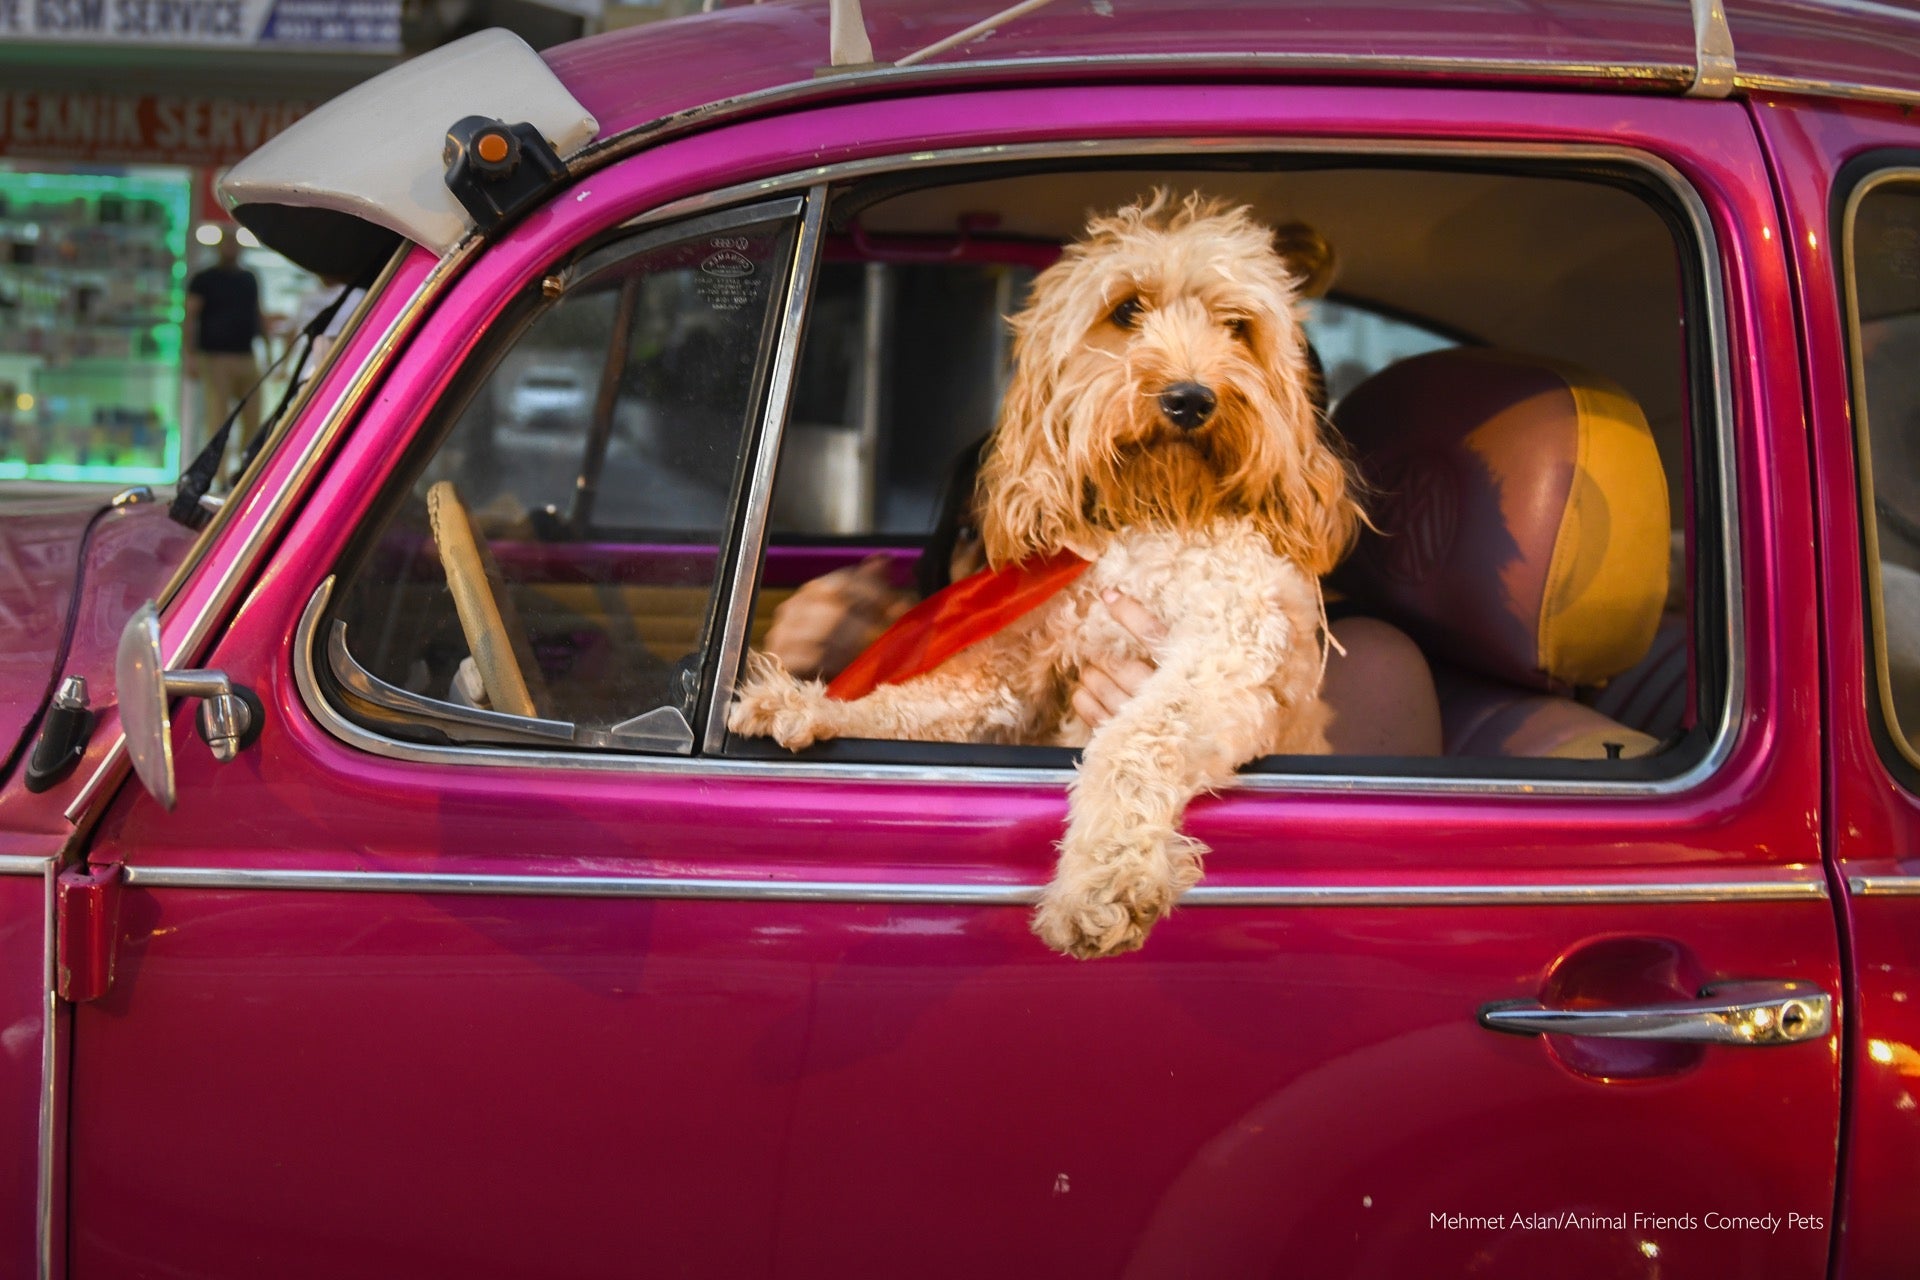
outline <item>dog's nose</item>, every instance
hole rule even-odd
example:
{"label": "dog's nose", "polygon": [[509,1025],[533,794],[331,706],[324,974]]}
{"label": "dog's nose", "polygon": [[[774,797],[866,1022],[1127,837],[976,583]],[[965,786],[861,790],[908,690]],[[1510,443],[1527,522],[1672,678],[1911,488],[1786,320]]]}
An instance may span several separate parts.
{"label": "dog's nose", "polygon": [[1159,405],[1166,418],[1176,426],[1184,430],[1194,430],[1206,421],[1215,408],[1216,398],[1209,388],[1195,382],[1181,382],[1168,387],[1159,397]]}

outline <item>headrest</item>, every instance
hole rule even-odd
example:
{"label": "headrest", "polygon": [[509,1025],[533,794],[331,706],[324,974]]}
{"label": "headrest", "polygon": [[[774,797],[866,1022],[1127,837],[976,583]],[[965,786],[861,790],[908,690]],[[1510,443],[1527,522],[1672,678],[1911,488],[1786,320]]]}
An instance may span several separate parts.
{"label": "headrest", "polygon": [[1334,417],[1372,494],[1364,501],[1377,530],[1366,532],[1336,579],[1340,587],[1407,628],[1431,653],[1498,679],[1556,693],[1602,683],[1642,658],[1653,639],[1667,591],[1669,512],[1664,474],[1644,414],[1622,387],[1555,360],[1457,347],[1390,365],[1343,398]]}

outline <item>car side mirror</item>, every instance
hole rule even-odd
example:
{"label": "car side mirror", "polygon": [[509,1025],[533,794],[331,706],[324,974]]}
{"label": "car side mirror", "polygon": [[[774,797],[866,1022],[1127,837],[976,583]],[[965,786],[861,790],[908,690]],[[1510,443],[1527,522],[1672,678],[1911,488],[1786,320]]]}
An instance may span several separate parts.
{"label": "car side mirror", "polygon": [[115,674],[121,724],[135,771],[150,794],[170,811],[176,799],[168,698],[185,695],[202,699],[197,728],[218,761],[229,761],[257,738],[264,719],[262,704],[252,691],[232,681],[225,672],[216,670],[165,671],[161,651],[161,635],[156,605],[150,600],[134,612],[123,629],[116,654]]}

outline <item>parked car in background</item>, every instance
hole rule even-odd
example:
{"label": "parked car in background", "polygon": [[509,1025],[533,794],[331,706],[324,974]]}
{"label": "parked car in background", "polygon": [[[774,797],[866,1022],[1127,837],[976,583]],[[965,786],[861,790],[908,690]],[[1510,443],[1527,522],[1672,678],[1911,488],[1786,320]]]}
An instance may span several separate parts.
{"label": "parked car in background", "polygon": [[523,369],[509,392],[509,415],[513,422],[531,425],[545,423],[563,424],[584,418],[590,409],[590,389],[588,376],[580,370],[562,365],[529,365]]}
{"label": "parked car in background", "polygon": [[[146,501],[8,511],[0,608],[0,1152],[0,1275],[786,1275],[1896,1276],[1920,1253],[1920,906],[1920,508],[1913,347],[1920,312],[1920,13],[1789,0],[1329,6],[1064,0],[969,32],[984,6],[750,5],[534,52],[494,31],[415,59],[315,112],[229,174],[222,194],[264,244],[371,289],[329,357],[198,532]],[[906,590],[952,458],[991,426],[1005,378],[1005,315],[1089,217],[1159,187],[1200,191],[1319,229],[1343,262],[1332,296],[1307,316],[1377,528],[1331,582],[1342,607],[1401,627],[1436,677],[1444,756],[1265,758],[1186,820],[1212,850],[1205,878],[1139,954],[1082,964],[1048,952],[1025,921],[1058,839],[1073,756],[1055,749],[841,740],[794,754],[725,731],[728,694],[779,601],[817,575],[880,555]]]}

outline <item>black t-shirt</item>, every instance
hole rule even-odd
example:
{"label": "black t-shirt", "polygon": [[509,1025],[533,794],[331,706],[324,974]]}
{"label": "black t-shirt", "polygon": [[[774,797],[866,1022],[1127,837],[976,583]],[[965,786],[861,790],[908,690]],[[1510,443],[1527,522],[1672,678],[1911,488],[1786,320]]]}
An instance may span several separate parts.
{"label": "black t-shirt", "polygon": [[198,340],[199,349],[211,353],[250,353],[254,339],[261,333],[257,280],[251,272],[241,267],[229,268],[217,265],[194,274],[189,283],[189,293],[201,299]]}

